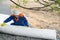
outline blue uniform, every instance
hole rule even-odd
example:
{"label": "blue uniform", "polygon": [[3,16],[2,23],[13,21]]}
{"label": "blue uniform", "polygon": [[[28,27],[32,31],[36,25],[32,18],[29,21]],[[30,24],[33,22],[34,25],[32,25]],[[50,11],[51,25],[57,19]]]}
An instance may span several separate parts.
{"label": "blue uniform", "polygon": [[15,22],[13,23],[10,24],[12,25],[23,26],[29,26],[28,22],[24,16],[22,17],[18,16],[18,21],[17,21],[15,16],[11,16],[4,21],[6,23],[12,20]]}

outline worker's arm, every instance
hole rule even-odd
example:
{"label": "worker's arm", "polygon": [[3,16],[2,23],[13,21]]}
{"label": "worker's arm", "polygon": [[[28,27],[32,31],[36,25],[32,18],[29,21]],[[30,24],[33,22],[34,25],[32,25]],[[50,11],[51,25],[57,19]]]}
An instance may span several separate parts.
{"label": "worker's arm", "polygon": [[24,21],[23,22],[24,26],[27,26],[28,28],[29,24],[26,18],[24,16]]}
{"label": "worker's arm", "polygon": [[12,15],[4,21],[1,25],[1,26],[5,26],[7,22],[12,21],[10,20],[14,19],[14,15],[13,17]]}
{"label": "worker's arm", "polygon": [[29,25],[27,21],[25,21],[24,24],[25,26],[29,27]]}
{"label": "worker's arm", "polygon": [[13,18],[14,20],[14,16],[11,16],[5,20],[4,23],[6,23],[12,20]]}
{"label": "worker's arm", "polygon": [[14,15],[13,17],[12,15],[4,21],[1,25],[1,26],[5,26],[7,22],[12,21],[10,20],[14,19]]}

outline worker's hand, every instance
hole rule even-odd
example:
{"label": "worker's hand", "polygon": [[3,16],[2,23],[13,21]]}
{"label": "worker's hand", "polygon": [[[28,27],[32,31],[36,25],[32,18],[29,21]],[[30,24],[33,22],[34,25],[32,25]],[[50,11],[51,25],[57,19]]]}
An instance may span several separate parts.
{"label": "worker's hand", "polygon": [[2,27],[7,25],[6,24],[6,23],[3,22],[1,25]]}

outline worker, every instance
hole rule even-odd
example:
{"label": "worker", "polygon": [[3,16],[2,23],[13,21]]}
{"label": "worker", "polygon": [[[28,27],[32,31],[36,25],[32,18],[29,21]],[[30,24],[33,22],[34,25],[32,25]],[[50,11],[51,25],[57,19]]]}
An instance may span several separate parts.
{"label": "worker", "polygon": [[29,24],[27,20],[24,15],[25,14],[23,14],[19,11],[18,10],[14,10],[10,17],[7,18],[1,25],[1,26],[5,26],[8,21],[9,23],[12,19],[14,22],[10,24],[12,25],[21,26],[25,26],[29,27]]}

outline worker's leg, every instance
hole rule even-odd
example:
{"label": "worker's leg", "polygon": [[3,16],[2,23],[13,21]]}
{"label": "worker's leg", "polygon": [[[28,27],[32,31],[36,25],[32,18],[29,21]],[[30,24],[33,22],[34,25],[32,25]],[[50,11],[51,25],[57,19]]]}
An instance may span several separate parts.
{"label": "worker's leg", "polygon": [[10,25],[21,26],[23,25],[18,25],[14,23],[10,23],[12,24]]}
{"label": "worker's leg", "polygon": [[16,25],[13,23],[11,23],[11,25]]}

